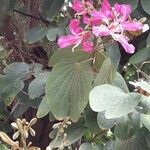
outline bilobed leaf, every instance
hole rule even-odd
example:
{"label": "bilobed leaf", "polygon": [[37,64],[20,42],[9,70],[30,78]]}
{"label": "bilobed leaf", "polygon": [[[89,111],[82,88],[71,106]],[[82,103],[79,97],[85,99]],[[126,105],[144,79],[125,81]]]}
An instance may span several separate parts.
{"label": "bilobed leaf", "polygon": [[4,101],[6,104],[10,104],[9,103],[11,100],[11,98],[18,94],[24,87],[24,84],[22,80],[16,78],[16,76],[1,76],[0,79],[0,96]]}
{"label": "bilobed leaf", "polygon": [[124,141],[118,140],[115,142],[115,150],[149,150],[149,148],[146,141],[146,137],[145,139],[147,133],[142,129],[136,133],[132,138]]}
{"label": "bilobed leaf", "polygon": [[62,27],[50,27],[47,31],[46,36],[49,41],[55,41],[57,37],[58,36],[66,34],[65,33],[65,29]]}
{"label": "bilobed leaf", "polygon": [[35,27],[30,30],[29,31],[25,33],[24,37],[24,41],[29,43],[32,44],[42,39],[45,35],[47,31],[47,28],[46,27],[38,26],[39,27]]}
{"label": "bilobed leaf", "polygon": [[37,118],[42,118],[47,115],[50,111],[50,108],[48,106],[45,98],[44,97],[40,104],[37,112]]}
{"label": "bilobed leaf", "polygon": [[150,1],[148,0],[141,0],[141,3],[144,10],[150,15]]}
{"label": "bilobed leaf", "polygon": [[141,50],[140,50],[134,54],[134,55],[130,57],[129,62],[133,64],[140,63],[150,58],[150,47],[146,47],[148,48],[145,48]]}
{"label": "bilobed leaf", "polygon": [[50,73],[51,72],[45,71],[47,72],[40,73],[38,77],[37,77],[29,84],[28,91],[29,97],[32,99],[40,97],[43,93],[44,95],[45,89],[45,85],[47,80]]}
{"label": "bilobed leaf", "polygon": [[118,120],[115,126],[114,130],[114,134],[117,139],[124,140],[130,139],[140,127],[140,115],[137,113],[132,113],[134,114],[130,114],[130,116],[126,116],[118,119]]}
{"label": "bilobed leaf", "polygon": [[92,55],[91,53],[86,53],[80,50],[74,52],[72,51],[72,47],[67,47],[69,48],[59,49],[54,53],[50,59],[49,64],[49,66],[52,66],[59,62],[60,60],[67,59],[71,59],[76,61],[77,62],[81,62],[89,59],[93,56]]}
{"label": "bilobed leaf", "polygon": [[54,66],[54,68],[49,77],[46,84],[46,99],[52,113],[56,119],[61,120],[67,116],[71,116],[70,117],[73,121],[77,121],[80,116],[81,113],[86,106],[88,101],[88,95],[91,88],[92,80],[92,71],[89,63],[85,62],[78,63],[73,60],[67,59],[61,61]]}
{"label": "bilobed leaf", "polygon": [[115,119],[108,119],[105,117],[105,113],[103,112],[99,113],[98,112],[97,118],[97,122],[100,128],[104,129],[108,129],[112,128],[115,124],[117,120]]}
{"label": "bilobed leaf", "polygon": [[105,111],[105,115],[107,119],[116,118],[123,116],[124,116],[130,112],[132,112],[139,102],[141,98],[140,95],[141,94],[131,92],[126,94],[123,90],[117,87],[111,85],[105,84],[103,85],[98,86],[94,88],[93,88],[89,95],[90,105],[91,109],[96,112],[100,112]]}
{"label": "bilobed leaf", "polygon": [[105,84],[110,84],[113,80],[115,76],[116,70],[116,69],[112,63],[110,59],[111,58],[107,58],[107,60],[106,58],[102,65],[99,71],[99,72],[96,77],[94,82],[94,86]]}
{"label": "bilobed leaf", "polygon": [[6,66],[3,70],[3,72],[7,75],[12,76],[16,76],[16,78],[22,79],[22,80],[27,78],[28,76],[28,75],[30,68],[29,64],[22,62],[14,62]]}

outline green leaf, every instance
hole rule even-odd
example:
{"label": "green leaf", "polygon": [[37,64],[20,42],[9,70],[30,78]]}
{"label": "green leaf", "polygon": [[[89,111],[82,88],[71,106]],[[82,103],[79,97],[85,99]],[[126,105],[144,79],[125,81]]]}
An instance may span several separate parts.
{"label": "green leaf", "polygon": [[73,52],[72,51],[72,47],[70,47],[63,49],[59,49],[54,53],[50,59],[49,64],[49,66],[52,66],[59,62],[60,60],[67,59],[71,59],[76,61],[77,62],[81,62],[89,59],[93,56],[92,55],[91,53],[86,53],[80,50]]}
{"label": "green leaf", "polygon": [[119,119],[118,120],[115,126],[114,130],[114,134],[117,139],[124,140],[130,139],[140,127],[140,115],[138,113],[134,113],[132,114],[131,114],[128,116],[123,117]]}
{"label": "green leaf", "polygon": [[28,42],[28,43],[32,44],[40,40],[46,35],[47,29],[46,27],[38,26],[39,27],[35,27],[30,30],[29,31],[25,33],[24,38],[24,42]]}
{"label": "green leaf", "polygon": [[134,54],[134,55],[130,57],[129,62],[133,64],[141,63],[142,62],[150,58],[150,47],[146,48],[145,48],[141,50],[140,50]]}
{"label": "green leaf", "polygon": [[100,51],[96,51],[95,54],[95,61],[93,61],[93,66],[92,67],[95,72],[99,72],[99,70],[101,67],[103,63],[106,58],[106,53],[103,51],[104,52]]}
{"label": "green leaf", "polygon": [[140,95],[141,94],[130,92],[132,93],[127,93],[127,94],[119,88],[111,85],[105,84],[104,85],[98,86],[93,89],[92,90],[89,95],[90,105],[92,110],[98,112],[100,112],[105,111],[105,115],[107,119],[116,118],[123,116],[124,116],[130,112],[132,112],[139,102],[141,98]]}
{"label": "green leaf", "polygon": [[150,15],[150,1],[146,0],[141,0],[141,3],[144,10]]}
{"label": "green leaf", "polygon": [[116,44],[112,44],[112,45],[106,48],[108,55],[111,59],[111,60],[115,66],[117,68],[119,64],[121,58],[121,54],[117,43]]}
{"label": "green leaf", "polygon": [[4,144],[0,144],[0,150],[9,150]]}
{"label": "green leaf", "polygon": [[39,106],[37,113],[37,118],[42,118],[47,115],[50,111],[50,109],[47,104],[45,97],[44,97]]}
{"label": "green leaf", "polygon": [[141,123],[145,124],[144,125],[149,131],[150,133],[150,115],[141,114]]}
{"label": "green leaf", "polygon": [[30,70],[30,68],[29,64],[22,62],[16,62],[12,63],[6,66],[3,70],[3,72],[7,75],[12,76],[16,76],[16,78],[22,79],[22,80],[27,78]]}
{"label": "green leaf", "polygon": [[0,96],[4,101],[7,105],[8,104],[11,102],[11,98],[15,96],[24,88],[24,84],[22,80],[17,79],[16,76],[1,76],[0,79]]}
{"label": "green leaf", "polygon": [[145,114],[149,114],[150,116],[150,97],[149,97],[142,95],[141,97],[141,101],[139,106],[140,106],[141,109],[142,107],[142,112]]}
{"label": "green leaf", "polygon": [[144,129],[142,129],[134,135],[131,139],[125,141],[117,140],[115,144],[115,150],[149,150],[149,147],[148,146],[145,138],[147,133],[144,133],[146,132],[142,130]]}
{"label": "green leaf", "polygon": [[[68,146],[74,143],[78,140],[83,136],[86,129],[83,125],[83,122],[79,123],[81,122],[76,122],[78,123],[73,124],[66,129],[65,132],[67,135],[66,140],[69,142],[65,145]],[[63,139],[63,136],[59,136],[57,139],[57,137],[50,143],[51,147],[55,148],[60,146],[61,143]]]}
{"label": "green leaf", "polygon": [[88,143],[84,143],[80,145],[79,150],[92,150],[92,144],[87,142]]}
{"label": "green leaf", "polygon": [[150,47],[150,32],[149,35],[147,39],[147,45],[145,46]]}
{"label": "green leaf", "polygon": [[47,31],[46,36],[49,41],[55,41],[58,36],[66,34],[65,33],[65,29],[62,27],[50,27]]}
{"label": "green leaf", "polygon": [[130,4],[131,5],[133,10],[137,8],[138,4],[138,0],[109,0],[111,4],[119,3],[122,4]]}
{"label": "green leaf", "polygon": [[54,66],[54,68],[49,77],[46,84],[46,94],[47,102],[49,106],[52,113],[56,119],[61,120],[67,116],[71,116],[70,117],[73,121],[77,121],[80,116],[81,113],[86,106],[88,101],[88,95],[91,88],[92,80],[92,71],[90,66],[91,65],[86,62],[82,63],[78,63],[73,60],[67,59],[62,61],[61,61]]}
{"label": "green leaf", "polygon": [[112,63],[111,62],[110,58],[109,58],[105,59],[105,60],[102,65],[99,72],[96,77],[94,82],[94,86],[105,84],[113,83],[112,82],[115,76],[116,70],[116,69]]}
{"label": "green leaf", "polygon": [[105,117],[105,113],[103,112],[99,113],[98,112],[97,118],[97,122],[100,128],[104,129],[108,129],[112,128],[115,124],[117,120],[115,119],[108,119]]}
{"label": "green leaf", "polygon": [[129,91],[126,83],[124,79],[120,73],[118,72],[116,72],[114,80],[113,79],[112,85],[113,85],[120,88],[126,93],[130,92]]}
{"label": "green leaf", "polygon": [[45,93],[45,85],[49,75],[50,75],[50,72],[46,71],[47,72],[40,73],[38,77],[37,77],[29,84],[28,91],[29,97],[32,99],[40,97],[41,95]]}
{"label": "green leaf", "polygon": [[43,16],[45,16],[49,19],[53,18],[56,14],[57,13],[58,13],[63,5],[65,0],[43,0]]}
{"label": "green leaf", "polygon": [[85,109],[84,115],[85,113],[85,123],[87,127],[91,132],[96,133],[99,129],[97,122],[97,113],[96,113],[91,110],[92,109],[88,107],[89,108]]}
{"label": "green leaf", "polygon": [[82,143],[79,148],[79,150],[104,150],[103,147],[103,145],[99,144],[92,144],[88,142],[84,143]]}

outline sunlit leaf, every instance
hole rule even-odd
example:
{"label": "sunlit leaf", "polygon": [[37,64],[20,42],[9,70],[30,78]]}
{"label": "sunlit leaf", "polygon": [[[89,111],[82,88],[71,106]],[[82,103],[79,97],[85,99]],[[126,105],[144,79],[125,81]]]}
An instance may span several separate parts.
{"label": "sunlit leaf", "polygon": [[130,112],[132,112],[139,102],[141,98],[139,94],[131,92],[132,93],[127,93],[127,94],[119,88],[111,85],[105,84],[104,85],[98,86],[93,89],[92,90],[89,95],[90,105],[93,111],[100,112],[105,111],[105,115],[107,119],[116,118],[123,116],[129,113]]}

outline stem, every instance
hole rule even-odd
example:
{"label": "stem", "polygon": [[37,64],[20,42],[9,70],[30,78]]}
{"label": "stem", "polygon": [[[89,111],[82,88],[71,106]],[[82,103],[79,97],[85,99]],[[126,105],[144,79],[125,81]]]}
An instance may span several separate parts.
{"label": "stem", "polygon": [[40,17],[32,16],[31,14],[27,14],[21,11],[14,9],[13,11],[17,13],[19,13],[25,16],[27,16],[35,19],[38,20],[42,21],[44,23],[48,23],[49,25],[50,22],[44,18]]}
{"label": "stem", "polygon": [[23,131],[21,131],[21,139],[22,145],[24,150],[27,150],[27,147],[26,140],[23,134]]}

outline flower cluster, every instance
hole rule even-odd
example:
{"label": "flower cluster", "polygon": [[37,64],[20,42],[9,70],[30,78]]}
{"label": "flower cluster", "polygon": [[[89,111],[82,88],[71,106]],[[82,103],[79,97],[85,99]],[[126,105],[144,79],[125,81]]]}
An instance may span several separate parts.
{"label": "flower cluster", "polygon": [[93,41],[94,37],[112,37],[113,39],[121,44],[127,53],[134,53],[135,49],[133,45],[129,43],[129,39],[126,33],[131,32],[142,31],[144,26],[143,24],[136,20],[131,19],[130,15],[132,10],[130,5],[120,4],[116,3],[112,8],[107,0],[103,0],[103,1],[99,10],[95,9],[92,2],[88,0],[74,0],[72,5],[72,9],[76,12],[75,17],[75,18],[71,20],[69,26],[71,34],[72,35],[69,35],[63,36],[58,39],[58,44],[60,48],[64,48],[71,45],[74,45],[73,49],[81,44],[83,49],[85,52],[89,52],[93,51],[94,46]]}

